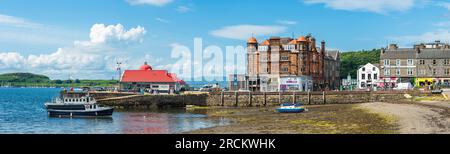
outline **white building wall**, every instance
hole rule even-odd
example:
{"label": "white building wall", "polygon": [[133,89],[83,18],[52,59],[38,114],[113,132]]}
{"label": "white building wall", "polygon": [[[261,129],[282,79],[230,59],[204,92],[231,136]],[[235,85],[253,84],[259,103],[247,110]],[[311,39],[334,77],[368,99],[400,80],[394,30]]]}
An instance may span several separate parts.
{"label": "white building wall", "polygon": [[368,87],[376,87],[379,80],[380,74],[380,69],[374,65],[370,63],[369,63],[358,69],[357,73],[358,87],[360,89],[365,89]]}

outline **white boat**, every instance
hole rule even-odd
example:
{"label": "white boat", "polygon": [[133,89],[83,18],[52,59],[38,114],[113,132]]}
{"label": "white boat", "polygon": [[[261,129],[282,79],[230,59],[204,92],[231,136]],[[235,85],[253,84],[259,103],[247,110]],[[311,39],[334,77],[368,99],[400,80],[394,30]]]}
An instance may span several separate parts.
{"label": "white boat", "polygon": [[85,93],[81,92],[72,92],[69,94],[63,94],[59,97],[48,103],[44,103],[46,108],[49,116],[64,117],[81,117],[102,116],[112,116],[113,112],[113,107],[105,107],[98,104],[94,98]]}

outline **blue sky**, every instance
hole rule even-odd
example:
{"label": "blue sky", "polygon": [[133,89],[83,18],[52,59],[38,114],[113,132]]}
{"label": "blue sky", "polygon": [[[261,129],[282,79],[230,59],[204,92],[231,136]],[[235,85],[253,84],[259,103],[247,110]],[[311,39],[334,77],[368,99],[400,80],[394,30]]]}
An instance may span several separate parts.
{"label": "blue sky", "polygon": [[[137,67],[144,61],[148,61],[154,68],[169,69],[177,59],[170,58],[173,45],[182,45],[192,48],[194,37],[203,38],[203,46],[216,45],[224,49],[228,45],[237,46],[246,44],[245,40],[253,34],[260,40],[273,36],[298,36],[310,33],[320,40],[325,40],[328,48],[343,51],[379,48],[391,43],[397,43],[401,46],[410,46],[415,43],[439,40],[450,42],[450,5],[449,1],[429,0],[285,0],[280,1],[272,0],[94,0],[79,0],[75,1],[47,0],[32,1],[18,0],[0,0],[0,73],[13,72],[30,72],[48,75],[53,78],[67,78],[67,74],[73,74],[74,78],[95,78],[108,79],[114,76],[115,64],[116,59],[125,63],[123,67],[132,69]],[[92,28],[97,24],[97,29]]]}

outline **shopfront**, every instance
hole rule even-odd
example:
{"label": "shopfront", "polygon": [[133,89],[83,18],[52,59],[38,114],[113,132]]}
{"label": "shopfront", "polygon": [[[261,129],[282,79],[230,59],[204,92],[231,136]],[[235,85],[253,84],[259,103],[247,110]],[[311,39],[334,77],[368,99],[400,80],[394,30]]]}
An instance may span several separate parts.
{"label": "shopfront", "polygon": [[312,92],[312,81],[310,77],[281,77],[280,80],[280,87],[279,85],[280,91],[306,91],[311,90]]}

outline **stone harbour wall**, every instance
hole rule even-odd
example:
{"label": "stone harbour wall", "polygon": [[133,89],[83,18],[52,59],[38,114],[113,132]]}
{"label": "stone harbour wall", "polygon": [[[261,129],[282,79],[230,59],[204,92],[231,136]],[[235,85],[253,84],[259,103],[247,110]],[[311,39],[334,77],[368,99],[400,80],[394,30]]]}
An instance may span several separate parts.
{"label": "stone harbour wall", "polygon": [[269,92],[265,93],[261,92],[221,92],[206,94],[192,94],[170,95],[142,95],[136,94],[116,95],[117,97],[107,97],[114,94],[101,95],[97,94],[96,100],[101,104],[126,109],[142,109],[158,107],[185,107],[186,105],[205,106],[226,106],[249,107],[277,106],[281,103],[296,102],[300,102],[306,105],[335,104],[349,104],[373,102],[382,102],[406,100],[405,94],[416,96],[424,95],[419,92],[389,91],[377,92],[328,92],[313,92],[309,93],[305,92],[285,92],[281,93],[275,92]]}
{"label": "stone harbour wall", "polygon": [[100,104],[122,109],[145,109],[152,108],[175,107],[185,107],[186,105],[207,106],[207,102],[208,94],[190,94],[188,95],[135,95],[120,97],[109,98],[103,99],[99,99],[96,101]]}
{"label": "stone harbour wall", "polygon": [[332,104],[353,104],[357,103],[378,102],[386,102],[391,101],[406,100],[404,95],[408,92],[397,92],[391,91],[389,92],[313,92],[309,93],[301,92],[296,93],[290,92],[279,93],[241,92],[223,92],[219,94],[212,94],[209,96],[207,101],[209,106],[277,106],[281,103],[300,102],[307,105]]}

